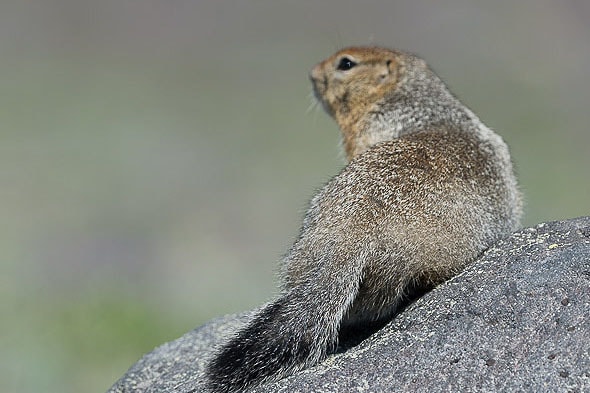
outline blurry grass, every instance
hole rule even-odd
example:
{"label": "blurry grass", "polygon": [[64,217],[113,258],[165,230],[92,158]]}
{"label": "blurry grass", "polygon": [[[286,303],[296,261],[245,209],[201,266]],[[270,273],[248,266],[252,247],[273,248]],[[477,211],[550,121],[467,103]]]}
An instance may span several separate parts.
{"label": "blurry grass", "polygon": [[2,344],[3,355],[0,376],[0,392],[58,392],[69,393],[89,391],[104,391],[142,354],[165,342],[175,338],[190,329],[192,325],[179,315],[171,315],[163,309],[150,306],[145,301],[133,300],[115,291],[104,291],[100,293],[78,293],[68,298],[25,299],[9,320],[4,321]]}

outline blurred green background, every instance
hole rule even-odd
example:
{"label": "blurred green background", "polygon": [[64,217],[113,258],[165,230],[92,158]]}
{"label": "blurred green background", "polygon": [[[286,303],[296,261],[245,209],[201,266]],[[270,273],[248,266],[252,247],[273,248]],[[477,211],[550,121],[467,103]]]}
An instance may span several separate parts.
{"label": "blurred green background", "polygon": [[276,294],[275,265],[295,237],[309,196],[343,165],[335,123],[318,110],[312,110],[307,72],[313,64],[345,45],[375,43],[414,51],[429,60],[457,95],[510,143],[527,201],[525,225],[590,214],[590,126],[590,3],[582,0],[475,1],[221,1],[29,0],[1,2],[0,9],[0,218],[0,312],[0,392],[103,392],[143,354],[216,316],[252,308]]}

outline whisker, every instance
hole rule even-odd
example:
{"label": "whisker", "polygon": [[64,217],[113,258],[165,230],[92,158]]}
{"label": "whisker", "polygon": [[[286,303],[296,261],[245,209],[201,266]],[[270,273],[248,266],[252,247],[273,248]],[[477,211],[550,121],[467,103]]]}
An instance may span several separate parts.
{"label": "whisker", "polygon": [[305,113],[307,116],[312,110],[316,109],[316,114],[319,102],[318,101],[312,91],[308,95],[309,100],[310,98],[310,103]]}

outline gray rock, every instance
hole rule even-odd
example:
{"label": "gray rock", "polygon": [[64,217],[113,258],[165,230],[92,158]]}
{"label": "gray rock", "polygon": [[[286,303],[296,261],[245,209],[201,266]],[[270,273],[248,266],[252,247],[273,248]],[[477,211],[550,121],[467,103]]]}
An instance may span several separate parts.
{"label": "gray rock", "polygon": [[[329,357],[320,365],[293,375],[278,382],[257,388],[254,392],[366,392],[517,391],[536,392],[547,391],[590,392],[590,216],[566,221],[546,223],[514,233],[511,237],[495,245],[461,274],[426,294],[411,305],[386,326],[352,349]],[[249,313],[214,320],[172,342],[165,344],[143,357],[110,389],[109,393],[136,392],[203,392],[202,370],[213,350],[251,317]]]}

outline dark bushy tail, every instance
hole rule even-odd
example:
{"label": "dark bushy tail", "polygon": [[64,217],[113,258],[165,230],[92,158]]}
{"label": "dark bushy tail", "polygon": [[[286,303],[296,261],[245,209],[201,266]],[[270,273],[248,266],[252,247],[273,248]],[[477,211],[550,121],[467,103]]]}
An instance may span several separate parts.
{"label": "dark bushy tail", "polygon": [[354,278],[349,277],[343,281],[337,278],[321,283],[324,287],[306,288],[295,288],[261,310],[248,325],[226,344],[207,366],[206,375],[208,386],[213,392],[236,392],[264,382],[277,380],[294,372],[319,363],[337,345],[338,329],[345,312],[354,298],[358,289],[358,284]]}

